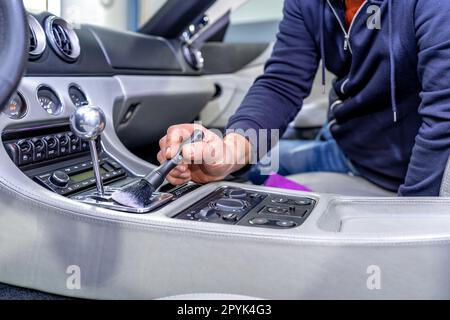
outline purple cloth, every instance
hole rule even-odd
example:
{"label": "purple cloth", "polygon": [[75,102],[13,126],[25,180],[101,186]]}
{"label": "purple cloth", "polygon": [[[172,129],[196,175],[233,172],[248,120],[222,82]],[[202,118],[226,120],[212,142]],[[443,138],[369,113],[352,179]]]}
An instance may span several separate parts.
{"label": "purple cloth", "polygon": [[272,187],[276,188],[292,190],[309,192],[313,191],[307,187],[297,183],[284,177],[277,174],[273,174],[275,175],[271,175],[264,185],[268,187]]}

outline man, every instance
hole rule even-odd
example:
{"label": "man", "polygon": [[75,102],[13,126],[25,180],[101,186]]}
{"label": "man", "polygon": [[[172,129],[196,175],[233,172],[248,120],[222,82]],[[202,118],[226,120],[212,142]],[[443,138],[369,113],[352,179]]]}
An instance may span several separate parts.
{"label": "man", "polygon": [[[398,192],[399,196],[438,196],[444,171],[450,155],[450,24],[450,1],[431,0],[286,0],[283,19],[273,54],[266,67],[265,74],[257,79],[240,108],[229,122],[229,129],[280,129],[282,133],[300,109],[303,101],[309,94],[320,60],[335,76],[329,114],[328,130],[324,130],[320,151],[315,155],[331,154],[331,161],[323,161],[325,165],[318,165],[318,158],[310,157],[311,148],[304,148],[305,158],[300,151],[293,157],[281,157],[281,167],[300,172],[304,170],[353,172],[386,189]],[[172,172],[168,180],[176,185],[191,179],[198,182],[207,182],[219,180],[244,166],[239,160],[249,161],[251,152],[257,147],[242,135],[235,133],[227,135],[224,140],[208,131],[205,142],[184,148],[185,159],[202,159],[202,152],[208,148],[225,150],[223,159],[211,164],[181,166]],[[182,129],[192,132],[192,125],[183,125],[170,128],[166,137],[162,139],[159,160],[163,161],[172,156],[179,143]],[[280,150],[281,155],[290,151]]]}

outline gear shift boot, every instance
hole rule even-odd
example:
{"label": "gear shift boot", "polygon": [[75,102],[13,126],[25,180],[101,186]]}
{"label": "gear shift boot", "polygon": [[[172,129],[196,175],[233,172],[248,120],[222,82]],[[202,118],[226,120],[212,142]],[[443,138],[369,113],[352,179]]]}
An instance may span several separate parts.
{"label": "gear shift boot", "polygon": [[71,199],[87,204],[112,210],[138,214],[148,213],[168,202],[173,198],[173,195],[165,193],[154,193],[151,198],[150,205],[144,208],[134,208],[123,206],[112,200],[112,194],[120,189],[116,187],[104,187],[100,172],[100,167],[97,149],[97,139],[102,133],[106,126],[106,116],[100,108],[95,106],[84,106],[77,109],[75,113],[71,116],[70,121],[72,132],[81,139],[89,141],[91,154],[96,180],[97,190],[88,192],[84,194],[72,197]]}

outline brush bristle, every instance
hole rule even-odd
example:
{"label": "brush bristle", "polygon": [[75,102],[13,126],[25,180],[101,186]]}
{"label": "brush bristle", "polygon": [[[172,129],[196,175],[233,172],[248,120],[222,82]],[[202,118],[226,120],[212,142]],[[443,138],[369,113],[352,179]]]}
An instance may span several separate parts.
{"label": "brush bristle", "polygon": [[151,204],[151,196],[155,190],[147,181],[143,180],[138,182],[130,185],[119,191],[113,192],[112,199],[116,202],[124,206],[135,208],[145,208]]}

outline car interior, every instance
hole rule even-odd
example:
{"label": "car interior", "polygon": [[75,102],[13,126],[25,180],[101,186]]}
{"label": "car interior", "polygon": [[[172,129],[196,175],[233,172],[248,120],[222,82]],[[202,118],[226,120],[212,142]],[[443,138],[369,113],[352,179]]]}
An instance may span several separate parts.
{"label": "car interior", "polygon": [[[223,130],[256,78],[264,72],[264,66],[271,53],[281,15],[282,1],[242,0],[162,0],[150,18],[127,30],[71,20],[74,1],[61,1],[58,14],[49,9],[36,12],[18,0],[0,2],[1,21],[0,64],[0,126],[2,142],[0,149],[0,297],[31,299],[164,299],[181,296],[194,299],[216,296],[226,299],[241,297],[256,299],[343,299],[450,298],[450,278],[447,267],[450,256],[450,166],[444,178],[440,198],[400,198],[362,178],[337,173],[309,173],[287,177],[313,190],[308,192],[258,186],[234,177],[205,185],[191,182],[181,186],[164,185],[145,208],[135,209],[122,206],[111,200],[113,192],[143,177],[157,167],[158,142],[170,126],[198,121],[208,128]],[[318,79],[301,112],[291,124],[283,139],[313,139],[326,122],[329,100]],[[79,109],[91,105],[93,115],[104,114],[104,120],[91,137],[76,129]],[[368,289],[367,282],[373,265],[382,270],[383,290]],[[267,14],[276,12],[278,18],[244,19],[264,3],[270,3],[279,9],[267,8]],[[121,10],[121,1],[107,0],[96,3],[108,10]],[[79,286],[69,284],[75,266],[81,273]],[[99,182],[105,190],[99,197]]]}

